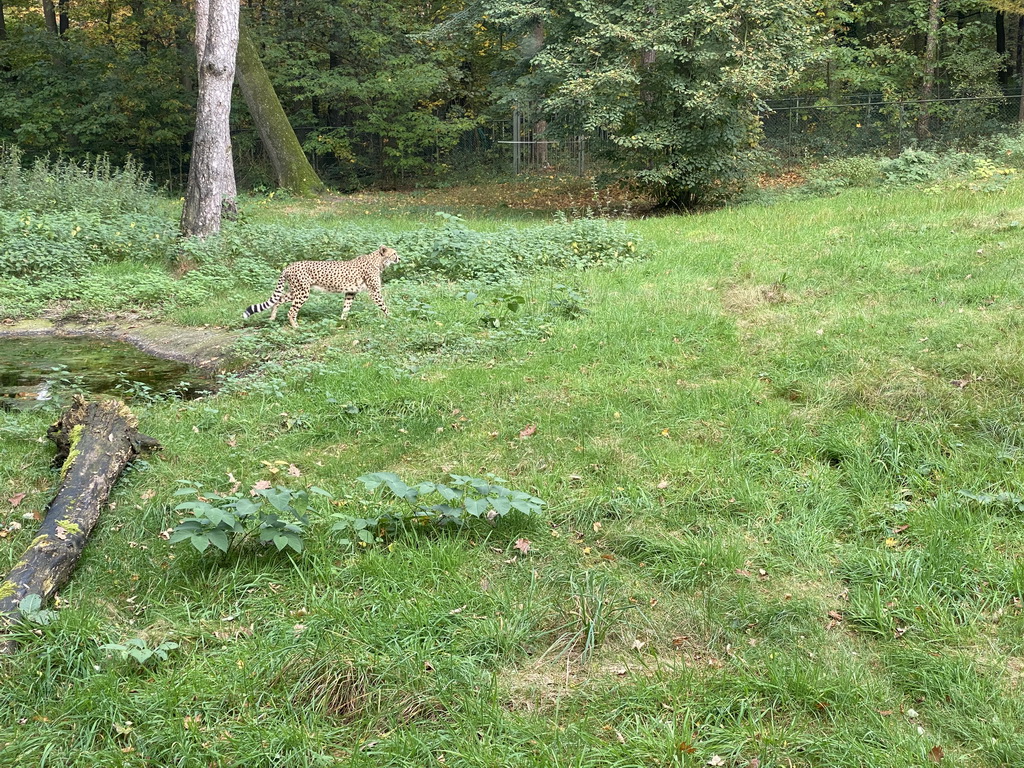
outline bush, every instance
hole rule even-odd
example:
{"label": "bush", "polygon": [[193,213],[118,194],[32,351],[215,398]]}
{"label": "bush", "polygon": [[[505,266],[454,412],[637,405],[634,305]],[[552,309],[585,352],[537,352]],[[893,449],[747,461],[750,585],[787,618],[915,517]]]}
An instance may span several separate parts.
{"label": "bush", "polygon": [[151,178],[130,158],[120,167],[113,167],[106,156],[88,158],[80,163],[62,157],[52,158],[48,156],[38,159],[28,168],[22,167],[23,155],[17,147],[0,145],[0,209],[31,211],[43,213],[59,210],[90,211],[105,215],[138,212],[150,209],[160,201],[152,189]]}
{"label": "bush", "polygon": [[808,187],[826,191],[849,187],[867,187],[876,185],[881,179],[881,159],[866,155],[830,159],[807,173]]}
{"label": "bush", "polygon": [[918,149],[907,149],[895,158],[882,161],[880,168],[886,183],[896,186],[910,185],[934,182],[960,175],[972,173],[978,166],[985,162],[986,158],[973,154],[961,152],[944,153],[940,154]]}
{"label": "bush", "polygon": [[165,218],[137,213],[112,215],[105,218],[93,211],[78,211],[39,213],[29,211],[9,212],[0,209],[0,277],[17,277],[43,280],[54,277],[79,275],[97,264],[128,259],[140,261],[155,260],[170,263],[176,234],[174,224]]}
{"label": "bush", "polygon": [[560,220],[551,224],[499,232],[479,232],[469,229],[460,217],[440,213],[441,226],[396,233],[384,229],[349,224],[333,227],[307,227],[299,229],[289,226],[269,224],[226,224],[220,236],[201,241],[183,241],[180,245],[192,262],[200,265],[231,264],[231,277],[253,287],[267,287],[281,267],[295,260],[349,259],[369,252],[384,244],[397,249],[403,260],[385,274],[387,278],[439,277],[452,280],[469,279],[499,282],[526,271],[549,267],[584,268],[628,263],[641,258],[638,243],[623,223],[599,219]]}

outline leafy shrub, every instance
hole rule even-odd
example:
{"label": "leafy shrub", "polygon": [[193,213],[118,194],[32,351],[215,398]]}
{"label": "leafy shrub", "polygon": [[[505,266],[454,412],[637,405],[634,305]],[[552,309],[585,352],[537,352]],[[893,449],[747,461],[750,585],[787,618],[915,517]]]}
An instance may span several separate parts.
{"label": "leafy shrub", "polygon": [[994,137],[987,147],[988,152],[994,161],[1004,166],[1019,169],[1024,169],[1024,129],[1015,133]]}
{"label": "leafy shrub", "polygon": [[876,185],[881,180],[881,161],[877,158],[866,155],[831,159],[815,168],[807,174],[808,187],[829,187],[837,189],[847,187],[864,187]]}
{"label": "leafy shrub", "polygon": [[342,532],[341,543],[346,546],[365,548],[406,529],[425,526],[462,526],[473,520],[483,520],[493,525],[500,519],[517,512],[529,516],[538,514],[545,503],[540,499],[522,491],[513,491],[499,484],[507,481],[490,474],[484,479],[452,474],[450,484],[423,482],[413,486],[408,485],[394,473],[378,472],[359,477],[365,488],[389,504],[387,511],[377,516],[358,517],[340,514],[333,530]]}
{"label": "leafy shrub", "polygon": [[106,215],[141,212],[152,208],[159,201],[153,190],[150,176],[129,156],[122,167],[114,167],[107,156],[91,157],[79,163],[61,156],[54,158],[47,156],[36,160],[29,168],[23,167],[23,154],[17,147],[0,145],[0,208],[43,213],[58,210],[88,211]]}
{"label": "leafy shrub", "polygon": [[164,661],[168,660],[168,652],[179,647],[177,643],[166,641],[161,643],[153,648],[149,647],[143,638],[132,638],[122,644],[110,643],[101,645],[100,649],[117,653],[125,661],[130,658],[142,666],[154,660]]}
{"label": "leafy shrub", "polygon": [[907,149],[895,158],[882,161],[879,167],[887,184],[896,185],[909,185],[933,182],[954,176],[972,172],[985,158],[968,153],[958,152],[940,154],[918,149]]}
{"label": "leafy shrub", "polygon": [[[214,492],[201,494],[201,484],[191,484],[176,491],[176,495],[193,495],[197,500],[180,504],[174,508],[179,511],[191,511],[193,516],[184,520],[173,529],[169,539],[171,543],[190,542],[201,554],[212,546],[226,554],[237,538],[242,542],[255,535],[262,544],[273,544],[279,552],[288,547],[297,553],[303,551],[303,536],[312,509],[308,492],[303,490],[294,491],[280,486],[253,491],[263,500],[255,500],[238,492],[223,494]],[[329,497],[329,492],[313,486],[309,492]]]}
{"label": "leafy shrub", "polygon": [[122,214],[103,219],[98,213],[86,211],[55,212],[38,214],[24,211],[10,212],[0,210],[0,277],[30,277],[35,281],[60,276],[72,276],[82,274],[96,264],[126,259],[166,261],[170,259],[175,237],[174,223],[160,217],[138,214]]}

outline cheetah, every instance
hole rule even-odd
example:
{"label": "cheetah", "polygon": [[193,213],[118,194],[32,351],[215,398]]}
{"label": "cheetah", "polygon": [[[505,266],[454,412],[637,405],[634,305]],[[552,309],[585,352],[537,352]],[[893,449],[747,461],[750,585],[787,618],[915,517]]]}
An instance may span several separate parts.
{"label": "cheetah", "polygon": [[383,246],[375,251],[348,261],[298,261],[287,266],[283,271],[271,296],[267,301],[249,306],[243,313],[243,319],[272,307],[270,319],[274,321],[279,306],[284,303],[291,302],[287,320],[293,328],[297,326],[297,315],[299,310],[308,299],[311,289],[345,294],[345,301],[341,316],[342,321],[346,319],[355,295],[361,291],[366,290],[386,317],[389,313],[383,297],[381,274],[385,268],[401,261],[395,249]]}

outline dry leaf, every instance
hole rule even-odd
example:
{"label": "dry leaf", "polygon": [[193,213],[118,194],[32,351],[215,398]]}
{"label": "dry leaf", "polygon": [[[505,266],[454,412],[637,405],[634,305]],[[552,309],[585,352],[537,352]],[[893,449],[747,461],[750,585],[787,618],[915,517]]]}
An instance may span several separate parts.
{"label": "dry leaf", "polygon": [[531,548],[531,541],[527,539],[523,538],[518,538],[513,546],[519,551],[523,554],[527,554]]}
{"label": "dry leaf", "polygon": [[256,483],[250,490],[250,495],[257,495],[256,491],[262,490],[266,490],[272,488],[272,484],[270,481],[262,480]]}
{"label": "dry leaf", "polygon": [[725,760],[720,756],[716,754],[709,759],[706,764],[712,766],[721,766],[725,765]]}
{"label": "dry leaf", "polygon": [[669,487],[669,483],[667,480],[660,481],[657,486],[657,488],[663,490]]}
{"label": "dry leaf", "polygon": [[292,477],[298,477],[302,476],[302,472],[293,464],[290,464],[287,471],[287,474]]}
{"label": "dry leaf", "polygon": [[11,497],[8,500],[12,508],[16,508],[23,500],[26,496],[26,493],[18,493]]}
{"label": "dry leaf", "polygon": [[696,750],[694,746],[687,742],[683,741],[677,745],[678,750],[687,754],[693,754]]}
{"label": "dry leaf", "polygon": [[519,434],[520,439],[524,439],[529,437],[535,434],[538,428],[534,425],[528,425],[521,430]]}
{"label": "dry leaf", "polygon": [[944,751],[941,746],[935,745],[926,753],[929,760],[937,764],[941,762],[944,756]]}

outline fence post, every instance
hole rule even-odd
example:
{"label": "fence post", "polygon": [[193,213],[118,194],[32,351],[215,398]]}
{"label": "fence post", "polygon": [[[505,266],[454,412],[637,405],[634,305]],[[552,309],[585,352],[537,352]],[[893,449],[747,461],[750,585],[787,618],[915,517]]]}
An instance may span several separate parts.
{"label": "fence post", "polygon": [[521,162],[520,152],[521,148],[520,142],[521,132],[521,114],[518,107],[514,107],[512,118],[512,139],[513,161],[513,175],[519,175]]}

